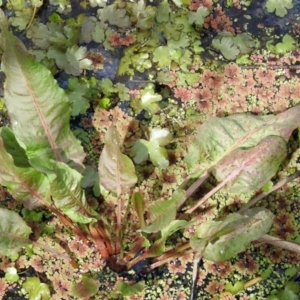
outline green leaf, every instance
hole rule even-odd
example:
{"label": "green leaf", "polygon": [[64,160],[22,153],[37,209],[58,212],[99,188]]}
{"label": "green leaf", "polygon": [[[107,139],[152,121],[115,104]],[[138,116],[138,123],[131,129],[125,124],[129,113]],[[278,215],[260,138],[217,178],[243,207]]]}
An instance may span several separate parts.
{"label": "green leaf", "polygon": [[14,133],[12,131],[9,127],[2,127],[0,133],[0,134],[2,138],[5,149],[9,155],[10,154],[12,156],[14,163],[15,166],[23,168],[30,167],[30,165],[28,161],[28,158],[25,151],[19,144],[15,137]]}
{"label": "green leaf", "polygon": [[146,161],[148,159],[149,153],[148,148],[149,142],[143,139],[139,139],[135,141],[133,146],[131,150],[131,154],[135,163],[139,164]]}
{"label": "green leaf", "polygon": [[144,227],[145,226],[144,213],[145,213],[144,206],[144,201],[143,196],[139,193],[134,193],[131,199],[131,202],[134,209],[137,214],[140,225],[140,227]]}
{"label": "green leaf", "polygon": [[128,101],[130,100],[129,89],[124,85],[126,84],[120,83],[116,83],[114,87],[115,87],[115,92],[117,92],[119,97],[121,101]]}
{"label": "green leaf", "polygon": [[188,15],[188,20],[190,24],[194,24],[201,26],[204,24],[205,19],[209,14],[210,13],[208,9],[209,8],[203,7],[205,6],[201,6],[196,10],[198,11],[194,12],[190,11]]}
{"label": "green leaf", "polygon": [[130,284],[123,281],[120,281],[117,285],[117,289],[123,296],[127,296],[136,295],[144,290],[145,286],[144,280],[137,283]]}
{"label": "green leaf", "polygon": [[127,192],[130,188],[136,184],[137,178],[133,164],[129,157],[121,153],[120,146],[120,141],[119,134],[114,126],[111,126],[107,131],[105,138],[105,145],[100,156],[98,168],[100,180],[100,184],[107,190],[118,195]]}
{"label": "green leaf", "polygon": [[155,142],[148,142],[148,150],[150,159],[153,164],[161,169],[166,169],[169,165],[168,157],[166,149],[163,147],[159,146],[159,144]]}
{"label": "green leaf", "polygon": [[[81,25],[83,23],[79,18],[79,23],[71,19],[68,19],[67,24],[60,22],[48,22],[45,24],[38,22],[31,25],[27,30],[27,35],[37,47],[45,50],[49,49],[50,46],[54,46],[63,50],[64,51],[69,47],[71,47],[79,42]],[[60,5],[62,4],[60,0]]]}
{"label": "green leaf", "polygon": [[277,44],[276,44],[274,49],[275,53],[280,54],[284,54],[296,49],[298,46],[296,41],[293,37],[288,34],[285,34],[282,39],[282,42]]}
{"label": "green leaf", "polygon": [[158,145],[163,146],[164,146],[170,143],[173,137],[172,135],[167,128],[152,128],[150,134],[150,142],[156,142]]}
{"label": "green leaf", "polygon": [[230,292],[232,294],[236,294],[241,291],[244,290],[244,283],[240,281],[237,281],[233,286],[231,283],[227,283],[225,286],[225,290],[226,292]]}
{"label": "green leaf", "polygon": [[157,14],[157,9],[155,6],[151,5],[146,5],[145,1],[144,0],[140,0],[135,3],[132,3],[130,6],[132,11],[133,19],[136,20],[135,28],[145,29],[149,29],[153,28],[154,19]]}
{"label": "green leaf", "polygon": [[6,269],[5,276],[6,281],[11,284],[17,282],[19,279],[19,277],[17,273],[17,269],[14,267],[10,267]]}
{"label": "green leaf", "polygon": [[240,53],[240,51],[236,45],[234,41],[234,40],[233,36],[230,36],[226,35],[228,36],[218,37],[214,38],[212,42],[212,46],[216,49],[220,50],[222,54],[226,59],[231,60],[235,60]]}
{"label": "green leaf", "polygon": [[293,1],[291,0],[267,0],[266,5],[267,11],[270,12],[274,12],[277,16],[282,17],[286,15],[287,13],[287,9],[289,9],[293,8]]}
{"label": "green leaf", "polygon": [[98,84],[102,93],[106,95],[110,95],[115,92],[115,89],[111,80],[107,78],[103,78],[103,80],[102,78]]}
{"label": "green leaf", "polygon": [[31,228],[29,227],[17,213],[0,207],[0,254],[6,256],[10,256],[16,254],[21,248],[26,246],[30,243],[29,236],[32,232]]}
{"label": "green leaf", "polygon": [[89,83],[84,77],[82,78],[75,78],[73,77],[68,79],[68,91],[67,89],[66,94],[68,97],[71,104],[72,102],[72,116],[76,116],[80,114],[84,114],[89,107],[90,105],[88,101],[84,96],[88,91],[89,87]]}
{"label": "green leaf", "polygon": [[28,294],[29,300],[45,300],[50,298],[50,291],[48,285],[44,283],[41,283],[39,278],[37,277],[28,277],[24,283],[23,282],[22,287]]}
{"label": "green leaf", "polygon": [[163,0],[158,6],[157,10],[156,19],[158,23],[161,23],[168,22],[170,17],[171,10],[169,4],[167,0]]}
{"label": "green leaf", "polygon": [[212,118],[205,122],[200,128],[195,142],[190,147],[187,155],[185,159],[189,167],[193,172],[202,173],[221,162],[224,158],[238,148],[245,149],[256,146],[264,137],[275,135],[280,136],[287,142],[292,131],[300,125],[300,106],[297,106],[277,115],[260,116],[256,116],[249,114],[238,114],[223,118]]}
{"label": "green leaf", "polygon": [[176,211],[181,205],[185,200],[185,191],[180,189],[179,189],[172,194],[172,199],[164,202],[160,201],[155,201],[149,205],[150,219],[150,224],[140,230],[147,233],[156,232],[161,230],[161,238],[166,239],[170,235],[179,229],[185,227],[187,224],[185,220],[184,222],[178,221],[174,221],[176,215]]}
{"label": "green leaf", "polygon": [[[8,190],[16,200],[23,202],[23,205],[29,209],[33,209],[43,205],[48,205],[51,203],[50,194],[50,187],[48,178],[43,174],[31,167],[26,167],[28,163],[28,160],[24,152],[15,138],[11,130],[4,127],[0,129],[0,181],[1,185],[6,186]],[[14,149],[19,151],[18,156],[16,156],[16,161],[19,167],[14,164],[14,160],[8,152],[15,153]]]}
{"label": "green leaf", "polygon": [[83,175],[83,179],[81,185],[82,188],[92,187],[98,181],[99,181],[97,170],[92,166],[87,165],[82,175]]}
{"label": "green leaf", "polygon": [[204,252],[206,245],[207,247],[208,241],[205,239],[200,239],[195,236],[192,236],[189,241],[189,243],[192,249],[193,249],[202,256],[202,253]]}
{"label": "green leaf", "polygon": [[92,39],[97,43],[102,43],[105,39],[105,27],[102,23],[98,22],[97,21],[94,29],[91,35],[92,35]]}
{"label": "green leaf", "polygon": [[260,141],[256,146],[249,148],[240,148],[233,151],[228,155],[216,166],[212,168],[212,173],[218,181],[223,181],[233,173],[237,169],[242,168],[238,175],[230,181],[226,186],[228,191],[232,193],[245,193],[262,187],[274,176],[282,162],[283,162],[287,154],[286,142],[279,136],[267,136]]}
{"label": "green leaf", "polygon": [[68,165],[51,160],[47,160],[40,158],[35,158],[30,160],[30,164],[36,169],[46,174],[50,182],[50,193],[56,208],[60,209],[63,212],[71,219],[76,222],[85,224],[97,220],[94,218],[99,215],[89,207],[86,201],[85,194],[81,188],[82,176],[79,172],[69,167]]}
{"label": "green leaf", "polygon": [[163,229],[164,228],[168,225],[175,219],[176,213],[176,203],[172,198],[171,200],[165,201],[154,201],[156,202],[150,204],[149,206],[149,210],[151,218],[150,220],[150,224],[142,228],[141,231],[148,233],[156,232]]}
{"label": "green leaf", "polygon": [[166,149],[162,146],[166,145],[170,142],[172,138],[172,134],[170,133],[168,129],[164,128],[163,129],[159,128],[151,128],[150,141],[147,141],[143,139],[136,140],[130,154],[134,156],[133,160],[137,163],[145,162],[149,155],[152,163],[156,166],[164,170],[169,164],[167,153]]}
{"label": "green leaf", "polygon": [[300,291],[300,284],[297,282],[292,281],[288,281],[285,285],[285,290],[289,290],[295,293],[299,293]]}
{"label": "green leaf", "polygon": [[83,275],[80,282],[74,282],[72,286],[72,292],[74,295],[74,296],[79,298],[79,299],[92,297],[93,296],[98,292],[100,285],[100,281],[89,277],[85,275]]}
{"label": "green leaf", "polygon": [[249,53],[252,49],[254,47],[255,43],[251,36],[247,33],[239,33],[241,34],[237,34],[234,38],[234,41],[236,45],[240,50],[241,53],[244,54]]}
{"label": "green leaf", "polygon": [[[157,62],[159,69],[163,69],[165,67],[169,67],[171,63],[172,60],[170,56],[170,51],[169,47],[167,46],[158,46],[153,52],[153,61],[156,62]],[[174,51],[175,50],[170,50],[172,51]]]}
{"label": "green leaf", "polygon": [[165,251],[165,245],[167,238],[177,231],[186,227],[192,224],[192,222],[188,222],[184,220],[173,220],[164,228],[160,231],[160,238],[157,240],[155,242],[147,251],[147,254],[152,257],[158,256],[164,253]]}
{"label": "green leaf", "polygon": [[73,46],[68,48],[66,51],[64,59],[57,62],[59,68],[65,71],[65,72],[74,76],[79,76],[83,71],[84,70],[91,70],[93,69],[93,65],[91,60],[87,58],[86,59],[87,53],[87,48],[82,46],[73,45]]}
{"label": "green leaf", "polygon": [[4,97],[11,123],[12,128],[18,141],[24,145],[27,154],[29,158],[37,156],[52,158],[58,161],[67,161],[72,160],[79,164],[81,164],[85,156],[81,146],[70,130],[69,126],[69,122],[71,110],[69,101],[64,92],[58,85],[48,69],[31,59],[28,55],[23,44],[10,33],[7,28],[7,22],[1,10],[0,17],[1,37],[0,42],[4,52],[2,59],[2,66],[6,76],[4,88],[5,97]]}
{"label": "green leaf", "polygon": [[156,93],[155,93],[153,84],[148,84],[144,89],[140,91],[141,93],[141,98],[135,102],[131,102],[131,106],[132,106],[136,113],[139,113],[144,109],[150,113],[150,114],[154,114],[159,108],[158,104],[156,103],[162,100],[162,96]]}
{"label": "green leaf", "polygon": [[176,6],[180,7],[183,6],[188,6],[190,4],[190,0],[172,0]]}
{"label": "green leaf", "polygon": [[92,33],[94,30],[96,25],[96,21],[97,19],[93,16],[88,16],[90,17],[86,17],[83,22],[81,27],[80,38],[80,42],[88,43],[92,41],[93,37],[92,38]]}
{"label": "green leaf", "polygon": [[129,18],[126,14],[126,9],[119,8],[118,9],[116,5],[107,5],[102,9],[98,9],[98,12],[99,18],[102,22],[106,22],[106,21],[111,25],[115,25],[121,28],[128,28],[132,25]]}
{"label": "green leaf", "polygon": [[210,240],[202,254],[205,259],[213,261],[222,261],[227,260],[235,256],[239,253],[245,251],[250,243],[255,240],[258,239],[268,232],[272,225],[274,216],[269,210],[260,208],[255,208],[247,210],[244,215],[236,213],[230,214],[221,221],[210,221],[199,226],[196,230],[196,234],[198,238]]}

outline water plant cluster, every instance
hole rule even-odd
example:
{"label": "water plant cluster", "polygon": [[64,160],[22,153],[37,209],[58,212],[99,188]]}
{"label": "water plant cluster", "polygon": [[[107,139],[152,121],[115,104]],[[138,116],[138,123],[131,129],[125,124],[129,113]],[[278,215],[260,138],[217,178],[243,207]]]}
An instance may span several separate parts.
{"label": "water plant cluster", "polygon": [[[300,288],[295,279],[299,268],[299,152],[300,94],[297,64],[300,59],[297,41],[293,37],[298,31],[297,22],[273,39],[271,29],[263,26],[268,16],[285,17],[293,7],[293,1],[269,0],[257,7],[250,1],[190,1],[182,0],[148,2],[144,1],[81,1],[77,6],[67,1],[32,1],[8,1],[0,15],[1,69],[5,75],[0,136],[0,181],[1,185],[0,228],[0,295],[5,299],[13,291],[32,299],[259,299],[297,299]],[[266,35],[249,31],[244,20],[254,18],[253,9],[265,15],[258,26]]]}

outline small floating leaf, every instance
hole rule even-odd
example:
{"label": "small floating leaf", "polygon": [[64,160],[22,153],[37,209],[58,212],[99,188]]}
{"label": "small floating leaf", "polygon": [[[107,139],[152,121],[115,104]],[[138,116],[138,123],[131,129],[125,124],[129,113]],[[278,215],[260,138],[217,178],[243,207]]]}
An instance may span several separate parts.
{"label": "small floating leaf", "polygon": [[287,9],[289,9],[293,8],[293,1],[291,0],[267,0],[266,5],[267,11],[270,12],[274,12],[277,16],[282,17],[286,15],[287,13]]}
{"label": "small floating leaf", "polygon": [[81,299],[82,298],[95,296],[94,295],[97,293],[100,286],[100,284],[99,280],[94,279],[87,276],[83,275],[80,282],[77,282],[73,283],[72,288],[72,292],[74,295],[75,296]]}
{"label": "small floating leaf", "polygon": [[48,285],[44,283],[41,283],[39,278],[37,277],[30,277],[26,279],[27,280],[23,283],[22,287],[28,294],[29,299],[32,300],[36,300],[45,299],[45,300],[50,298],[50,291]]}
{"label": "small floating leaf", "polygon": [[141,281],[137,283],[131,284],[121,281],[120,281],[117,286],[117,290],[124,296],[128,296],[135,295],[143,291],[145,287],[145,283],[142,281]]}

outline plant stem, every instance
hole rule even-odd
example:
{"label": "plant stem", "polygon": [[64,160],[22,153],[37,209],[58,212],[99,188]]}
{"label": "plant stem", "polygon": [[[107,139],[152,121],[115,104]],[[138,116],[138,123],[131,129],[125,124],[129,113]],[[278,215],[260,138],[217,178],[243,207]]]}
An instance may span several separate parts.
{"label": "plant stem", "polygon": [[61,213],[57,210],[58,211],[55,211],[56,216],[58,217],[61,222],[62,223],[66,226],[70,228],[74,233],[78,235],[78,236],[87,246],[91,246],[91,242],[90,240],[86,238],[86,235],[80,228],[77,224],[72,222],[69,218]]}
{"label": "plant stem", "polygon": [[120,259],[123,260],[124,258],[123,243],[123,239],[124,233],[128,224],[128,219],[130,208],[131,200],[128,200],[125,213],[123,218],[124,222],[123,227],[121,222],[121,226],[119,235],[120,247]]}
{"label": "plant stem", "polygon": [[195,253],[193,262],[193,266],[192,283],[190,296],[190,300],[194,300],[196,295],[196,285],[198,277],[198,265],[200,260],[203,254]]}
{"label": "plant stem", "polygon": [[108,259],[111,255],[112,253],[109,252],[109,249],[103,240],[100,233],[99,232],[94,226],[94,224],[89,224],[89,232],[95,243],[95,244],[99,250],[101,255],[103,258],[104,259]]}
{"label": "plant stem", "polygon": [[284,240],[280,239],[280,238],[265,234],[264,236],[257,240],[259,242],[267,243],[275,246],[280,247],[286,250],[298,253],[300,253],[300,244],[291,242]]}
{"label": "plant stem", "polygon": [[276,184],[268,191],[267,192],[263,192],[258,195],[251,200],[238,211],[238,213],[240,213],[248,209],[262,199],[271,193],[277,190],[286,184],[292,181],[298,177],[300,176],[300,171],[296,171],[295,173],[281,180]]}
{"label": "plant stem", "polygon": [[121,251],[121,239],[122,221],[122,207],[121,198],[119,197],[117,204],[117,212],[116,233],[116,239],[115,244],[116,254],[119,254]]}
{"label": "plant stem", "polygon": [[171,260],[174,260],[183,255],[194,251],[193,249],[188,249],[190,248],[190,244],[188,243],[186,243],[182,245],[177,247],[177,248],[170,250],[172,251],[167,252],[160,256],[156,258],[155,257],[155,262],[150,265],[150,269],[154,269],[160,266],[165,264]]}

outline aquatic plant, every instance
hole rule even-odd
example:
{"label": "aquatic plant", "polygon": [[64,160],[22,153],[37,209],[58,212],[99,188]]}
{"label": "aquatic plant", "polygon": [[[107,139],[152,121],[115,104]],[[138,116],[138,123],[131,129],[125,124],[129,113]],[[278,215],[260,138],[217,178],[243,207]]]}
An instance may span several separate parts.
{"label": "aquatic plant", "polygon": [[[210,118],[199,129],[195,140],[190,146],[185,159],[190,175],[177,187],[168,200],[161,196],[148,204],[142,193],[133,191],[138,181],[134,165],[130,157],[124,154],[118,130],[113,124],[107,130],[98,165],[99,178],[91,167],[86,173],[83,148],[70,129],[69,124],[72,111],[69,100],[63,90],[58,86],[49,70],[29,56],[23,44],[8,29],[7,21],[1,11],[1,46],[3,50],[2,67],[6,75],[4,99],[11,125],[1,128],[0,167],[0,181],[15,199],[27,209],[23,214],[29,220],[38,220],[42,217],[27,212],[44,206],[59,220],[60,224],[70,229],[80,240],[79,244],[70,243],[68,252],[63,252],[43,243],[31,240],[30,233],[39,238],[40,233],[26,223],[17,212],[0,207],[1,219],[1,254],[13,258],[25,247],[35,253],[38,248],[47,250],[52,255],[67,259],[75,269],[81,263],[79,258],[87,255],[88,249],[94,245],[108,266],[118,274],[138,268],[138,274],[151,271],[169,261],[192,252],[194,256],[195,268],[200,259],[218,262],[227,260],[246,250],[249,244],[256,240],[269,242],[293,251],[299,251],[299,245],[268,236],[274,217],[270,210],[261,207],[249,208],[264,196],[297,177],[299,170],[279,182],[267,192],[262,192],[239,211],[219,216],[215,220],[199,221],[200,214],[196,210],[219,190],[224,187],[231,193],[241,194],[256,191],[263,188],[277,172],[287,157],[287,144],[294,129],[300,125],[300,107],[296,106],[277,115],[259,116],[240,114],[222,118]],[[174,139],[168,129],[151,128],[149,138],[135,140],[131,154],[135,163],[146,162],[149,156],[152,163],[161,169],[167,169],[169,164],[165,147]],[[64,284],[62,280],[50,274],[54,286],[60,287],[61,291],[71,290],[76,297],[90,297],[97,293],[99,284],[96,280],[83,274],[73,287]],[[94,185],[97,178],[101,193],[107,203],[107,213],[90,204],[82,187],[83,181],[92,180]],[[50,298],[49,288],[36,277],[26,280],[22,286],[31,300],[35,297]],[[218,183],[195,204],[187,201],[211,174]],[[143,290],[143,283],[132,284],[126,280],[118,283],[117,288],[122,295],[127,296]],[[175,232],[191,229],[193,233],[188,240],[173,245],[171,249],[166,245]],[[8,282],[17,282],[15,269],[8,268],[6,274]],[[190,294],[194,293],[198,273],[194,271],[193,284]],[[34,260],[33,265],[41,270],[40,262]],[[146,87],[144,97],[153,97]],[[47,236],[47,229],[43,228],[42,240]],[[136,220],[133,224],[129,222],[130,217]],[[210,287],[215,290],[221,287]]]}

